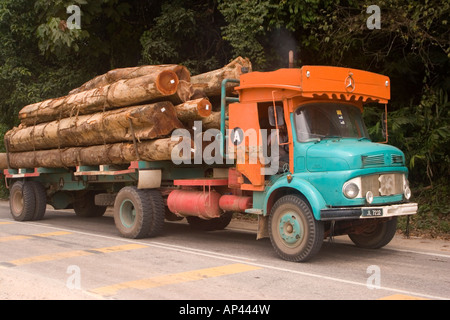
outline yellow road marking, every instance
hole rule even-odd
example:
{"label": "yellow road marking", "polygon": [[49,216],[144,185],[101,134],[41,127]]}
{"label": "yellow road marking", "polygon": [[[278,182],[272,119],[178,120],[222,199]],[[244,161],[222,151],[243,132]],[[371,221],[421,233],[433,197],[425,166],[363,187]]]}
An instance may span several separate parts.
{"label": "yellow road marking", "polygon": [[0,225],[5,225],[12,224],[15,222],[0,222]]}
{"label": "yellow road marking", "polygon": [[143,248],[147,248],[148,246],[136,244],[129,244],[123,245],[103,248],[84,250],[78,250],[66,252],[62,252],[37,256],[8,261],[8,264],[11,264],[17,266],[34,263],[58,260],[68,258],[86,256],[95,254],[95,252],[104,253],[108,253],[124,251],[133,250]]}
{"label": "yellow road marking", "polygon": [[190,271],[179,273],[132,281],[120,283],[108,286],[97,288],[89,291],[105,296],[116,294],[118,291],[126,289],[138,289],[143,290],[173,284],[195,281],[203,279],[223,276],[233,274],[249,271],[261,269],[261,267],[259,267],[243,264],[233,264],[224,266],[203,269]]}
{"label": "yellow road marking", "polygon": [[71,232],[63,231],[54,231],[56,232],[43,233],[39,234],[35,234],[32,236],[39,237],[44,237],[42,238],[49,237],[63,235],[73,234]]}
{"label": "yellow road marking", "polygon": [[71,232],[61,231],[56,231],[58,232],[53,232],[37,234],[29,235],[18,235],[14,236],[0,237],[0,242],[4,242],[22,240],[31,239],[34,237],[40,237],[45,238],[49,237],[62,235],[71,234]]}
{"label": "yellow road marking", "polygon": [[403,294],[395,294],[393,295],[384,297],[379,299],[380,300],[429,300],[429,299],[418,297],[405,295]]}
{"label": "yellow road marking", "polygon": [[32,238],[33,237],[22,235],[15,235],[17,236],[12,236],[2,237],[0,238],[0,242],[6,242],[10,241],[23,240]]}

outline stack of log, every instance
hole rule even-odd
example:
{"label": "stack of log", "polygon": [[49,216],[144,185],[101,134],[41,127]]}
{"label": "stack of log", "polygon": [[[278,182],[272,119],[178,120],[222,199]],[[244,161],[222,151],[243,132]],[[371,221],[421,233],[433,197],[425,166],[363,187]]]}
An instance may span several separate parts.
{"label": "stack of log", "polygon": [[[20,125],[7,132],[5,138],[6,154],[0,154],[0,169],[45,167],[50,168],[103,165],[118,165],[140,160],[147,161],[171,160],[172,151],[179,141],[172,141],[170,135],[176,128],[189,128],[194,121],[201,120],[205,125],[204,129],[220,127],[220,112],[214,110],[219,109],[210,102],[220,95],[222,80],[226,78],[238,79],[241,74],[247,70],[251,70],[251,62],[240,57],[220,69],[191,77],[188,69],[179,65],[165,65],[124,68],[112,70],[91,80],[70,92],[67,96],[47,100],[26,106],[19,112]],[[227,90],[233,90],[231,85]]]}

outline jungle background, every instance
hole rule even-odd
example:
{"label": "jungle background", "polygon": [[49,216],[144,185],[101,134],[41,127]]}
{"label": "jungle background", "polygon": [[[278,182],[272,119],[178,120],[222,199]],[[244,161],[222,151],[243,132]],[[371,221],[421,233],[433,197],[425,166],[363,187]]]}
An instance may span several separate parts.
{"label": "jungle background", "polygon": [[[331,65],[362,69],[390,76],[392,86],[388,125],[390,143],[405,152],[414,201],[419,202],[419,212],[408,221],[403,217],[399,226],[402,231],[414,235],[450,238],[450,103],[449,99],[450,79],[450,2],[435,0],[410,1],[396,0],[333,1],[329,0],[202,0],[185,1],[177,0],[95,0],[0,0],[0,140],[7,130],[18,124],[18,111],[26,105],[46,99],[63,96],[86,81],[111,69],[146,64],[184,64],[193,75],[222,67],[237,56],[249,57],[255,71],[269,71],[288,66],[288,51],[293,50],[295,54],[295,66],[310,65]],[[369,105],[363,113],[373,141],[383,141],[380,118],[384,108]],[[366,11],[369,5],[377,5],[381,10],[381,29],[369,29],[366,23],[371,14]],[[70,29],[67,23],[72,13],[66,11],[70,5],[77,5],[81,10],[80,29]],[[7,199],[7,191],[3,186],[2,197]]]}

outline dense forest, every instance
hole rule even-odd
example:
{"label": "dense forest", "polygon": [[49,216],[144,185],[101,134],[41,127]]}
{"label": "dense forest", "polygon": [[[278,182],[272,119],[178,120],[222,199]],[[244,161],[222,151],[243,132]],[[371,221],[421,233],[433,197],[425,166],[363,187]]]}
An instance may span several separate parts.
{"label": "dense forest", "polygon": [[[389,107],[389,142],[405,151],[415,198],[420,204],[420,214],[412,220],[414,230],[428,230],[433,235],[450,234],[449,214],[450,210],[450,97],[450,2],[434,0],[411,1],[401,0],[356,1],[350,0],[195,0],[191,1],[171,0],[0,0],[0,137],[18,122],[17,112],[25,105],[62,95],[97,75],[114,68],[150,64],[183,64],[194,74],[221,67],[237,56],[249,57],[255,70],[262,71],[287,67],[289,50],[295,51],[295,65],[299,67],[306,64],[345,66],[384,74],[390,77],[392,85],[391,100]],[[380,122],[381,108],[368,105],[364,115],[374,141],[382,141]],[[380,8],[378,26],[370,29],[368,20],[374,19],[368,7],[374,4]]]}

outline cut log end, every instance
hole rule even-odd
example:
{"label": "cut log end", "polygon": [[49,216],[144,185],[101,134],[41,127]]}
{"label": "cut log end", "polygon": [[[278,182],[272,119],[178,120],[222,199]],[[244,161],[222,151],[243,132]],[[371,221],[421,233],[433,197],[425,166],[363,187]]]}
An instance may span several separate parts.
{"label": "cut log end", "polygon": [[179,81],[178,77],[175,72],[168,70],[163,70],[157,77],[156,82],[156,86],[159,91],[163,94],[166,95],[171,95],[175,93],[176,93],[178,87]]}
{"label": "cut log end", "polygon": [[212,106],[211,102],[207,99],[201,99],[198,103],[198,114],[202,117],[207,117],[211,115],[212,110]]}

